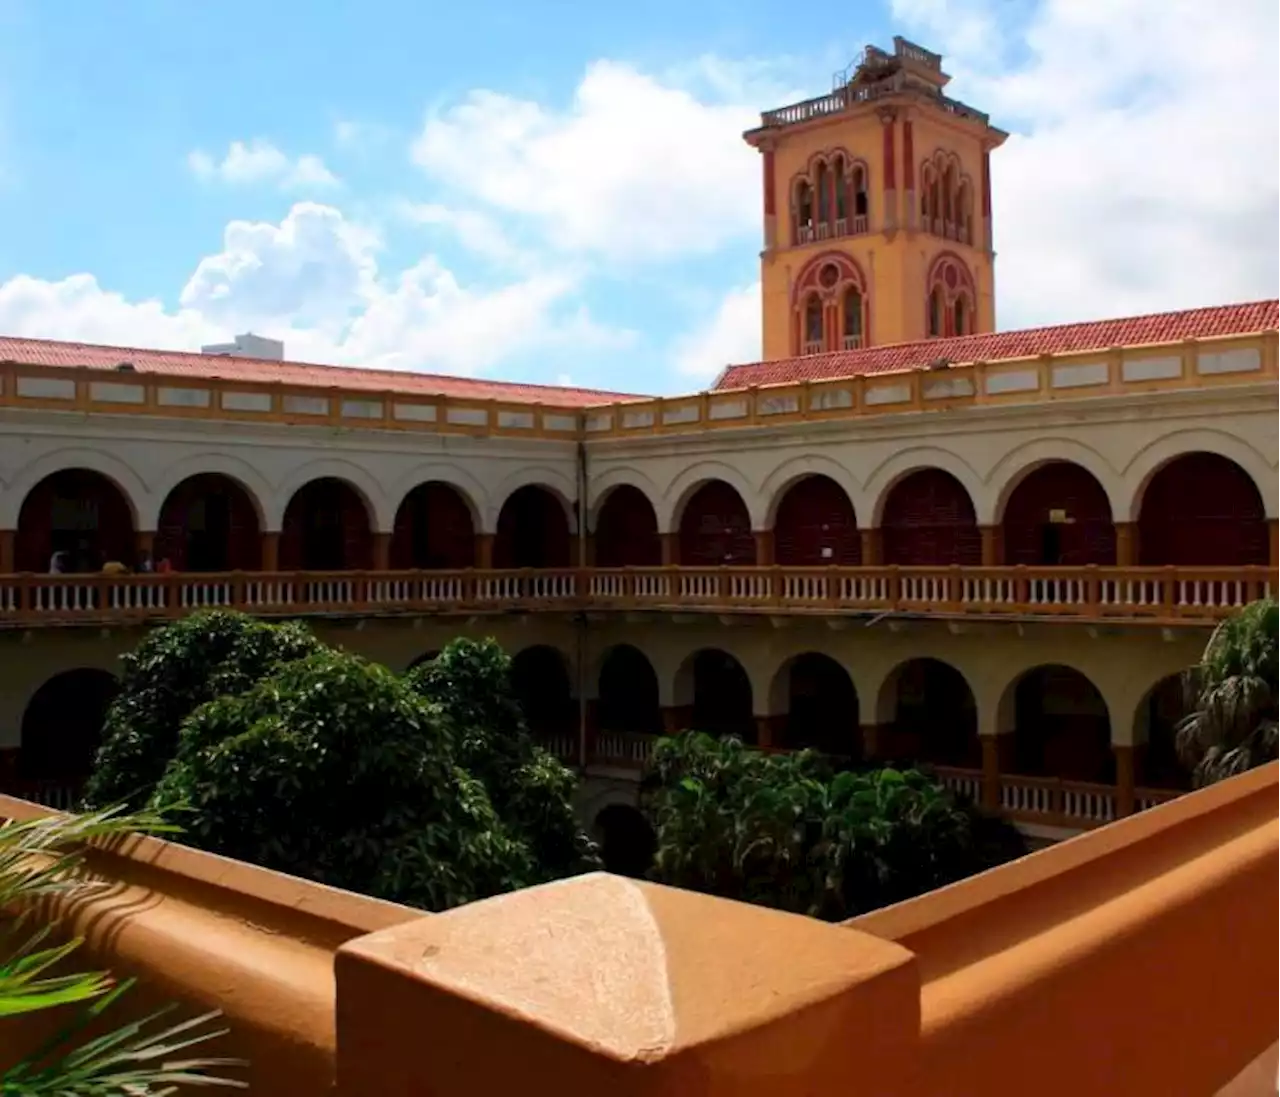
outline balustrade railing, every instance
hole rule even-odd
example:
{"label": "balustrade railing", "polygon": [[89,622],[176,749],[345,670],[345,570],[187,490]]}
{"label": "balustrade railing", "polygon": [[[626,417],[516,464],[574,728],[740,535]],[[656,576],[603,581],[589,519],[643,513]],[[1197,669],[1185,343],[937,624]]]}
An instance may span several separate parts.
{"label": "balustrade railing", "polygon": [[1172,621],[1218,619],[1259,598],[1276,595],[1276,574],[1269,568],[964,567],[846,567],[841,566],[427,571],[97,575],[0,574],[0,624],[173,618],[201,609],[235,609],[257,614],[374,615],[467,610],[621,608],[627,609],[841,613],[849,612]]}

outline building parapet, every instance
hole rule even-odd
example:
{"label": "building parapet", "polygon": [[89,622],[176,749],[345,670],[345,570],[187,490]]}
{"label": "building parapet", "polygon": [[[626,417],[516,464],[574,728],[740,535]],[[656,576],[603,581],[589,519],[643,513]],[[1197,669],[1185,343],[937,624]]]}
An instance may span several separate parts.
{"label": "building parapet", "polygon": [[[91,853],[90,867],[100,879],[119,885],[63,905],[95,964],[142,977],[144,993],[224,1010],[232,1033],[220,1051],[250,1059],[250,1090],[285,1097],[329,1093],[350,1097],[428,1092],[444,1097],[507,1095],[530,1077],[552,1078],[563,1097],[616,1093],[623,1097],[702,1090],[748,1097],[835,1091],[854,1077],[868,1095],[1023,1095],[1217,1093],[1274,1043],[1279,764],[1272,764],[972,878],[839,925],[597,873],[428,916],[148,838]],[[40,808],[0,797],[0,818],[31,818]]]}
{"label": "building parapet", "polygon": [[101,370],[0,363],[0,409],[76,412],[80,414],[145,416],[179,420],[208,420],[578,442],[856,419],[886,415],[1014,405],[1046,405],[1061,401],[1223,387],[1277,379],[1277,332],[1270,332],[969,363],[938,362],[937,367],[652,399],[641,398],[585,408],[379,391],[246,382],[153,373],[114,374]]}

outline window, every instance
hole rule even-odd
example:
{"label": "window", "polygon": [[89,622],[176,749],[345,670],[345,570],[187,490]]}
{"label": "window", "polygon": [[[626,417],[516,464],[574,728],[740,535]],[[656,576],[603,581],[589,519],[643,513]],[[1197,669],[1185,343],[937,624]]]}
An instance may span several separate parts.
{"label": "window", "polygon": [[820,349],[823,342],[823,311],[820,299],[815,295],[809,298],[805,308],[804,331],[805,351],[811,353],[815,349]]}
{"label": "window", "polygon": [[819,224],[825,224],[829,221],[830,213],[830,202],[831,174],[825,164],[819,164],[816,175],[816,187],[818,198],[818,211],[817,220]]}
{"label": "window", "polygon": [[929,297],[929,337],[938,337],[942,335],[942,321],[943,311],[941,287],[935,287]]}
{"label": "window", "polygon": [[868,198],[865,171],[859,167],[854,170],[853,178],[854,200],[854,212],[856,217],[866,217],[868,213]]}
{"label": "window", "polygon": [[863,303],[861,294],[855,289],[851,289],[846,292],[844,300],[843,331],[843,341],[844,349],[848,350],[861,348],[863,332]]}
{"label": "window", "polygon": [[835,161],[835,187],[836,191],[835,214],[837,221],[846,221],[848,214],[848,181],[846,177],[845,163],[843,157],[837,157]]}
{"label": "window", "polygon": [[810,241],[813,222],[813,189],[807,181],[802,181],[797,188],[797,220],[796,243],[804,243]]}
{"label": "window", "polygon": [[969,334],[967,300],[962,296],[956,299],[954,303],[954,334],[958,335]]}

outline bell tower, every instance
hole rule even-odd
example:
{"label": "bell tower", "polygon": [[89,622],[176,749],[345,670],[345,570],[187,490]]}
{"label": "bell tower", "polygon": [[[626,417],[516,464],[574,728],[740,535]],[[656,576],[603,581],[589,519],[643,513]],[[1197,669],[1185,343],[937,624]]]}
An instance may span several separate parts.
{"label": "bell tower", "polygon": [[994,330],[994,270],[989,155],[1008,135],[990,125],[987,115],[942,93],[948,79],[939,56],[897,36],[892,53],[868,45],[856,65],[836,76],[831,94],[763,113],[760,126],[743,135],[763,156],[764,249],[761,255],[763,353],[765,360]]}

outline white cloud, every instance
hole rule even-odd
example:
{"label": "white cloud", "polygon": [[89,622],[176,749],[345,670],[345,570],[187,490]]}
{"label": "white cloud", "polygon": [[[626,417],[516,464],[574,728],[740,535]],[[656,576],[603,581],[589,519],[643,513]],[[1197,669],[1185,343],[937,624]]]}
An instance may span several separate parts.
{"label": "white cloud", "polygon": [[452,232],[466,249],[480,256],[500,262],[527,262],[528,258],[512,243],[496,220],[480,211],[455,208],[436,203],[403,203],[400,207],[400,214],[413,223],[444,228]]}
{"label": "white cloud", "polygon": [[[998,322],[1002,328],[1156,311],[1276,295],[1279,248],[1280,164],[1273,57],[1278,32],[1275,0],[1230,0],[1211,6],[1195,0],[1120,0],[1108,5],[1046,0],[1016,29],[995,3],[894,0],[894,9],[927,46],[955,56],[946,65],[956,78],[947,91],[992,114],[994,124],[1017,131],[992,157],[996,238]],[[1001,69],[999,59],[1021,53],[1025,60]]]}
{"label": "white cloud", "polygon": [[761,284],[757,281],[750,285],[730,291],[723,299],[707,325],[677,340],[673,352],[674,365],[681,374],[709,383],[727,365],[758,361],[761,355]]}
{"label": "white cloud", "polygon": [[348,222],[336,208],[299,202],[279,224],[239,221],[227,226],[223,250],[200,261],[180,295],[180,306],[172,311],[156,300],[134,301],[104,289],[90,274],[79,274],[55,282],[20,276],[0,285],[0,330],[12,335],[188,350],[246,329],[285,340],[287,354],[293,359],[384,368],[469,374],[488,370],[517,354],[537,350],[563,354],[629,345],[634,335],[599,326],[573,298],[579,287],[573,276],[552,272],[495,286],[467,287],[429,256],[393,278],[382,277],[377,264],[378,241],[374,235]]}
{"label": "white cloud", "polygon": [[317,155],[304,154],[292,159],[272,143],[264,139],[255,139],[249,142],[232,141],[224,157],[219,161],[203,150],[195,150],[188,155],[188,167],[201,180],[215,180],[231,185],[248,185],[260,183],[274,183],[284,190],[314,190],[336,187],[340,182]]}
{"label": "white cloud", "polygon": [[427,174],[475,204],[534,221],[550,248],[614,259],[661,259],[683,254],[710,252],[759,231],[759,156],[742,141],[741,134],[758,120],[758,104],[702,101],[689,91],[613,62],[601,61],[589,67],[568,109],[560,112],[490,91],[473,91],[462,104],[428,118],[412,149],[413,159]]}

